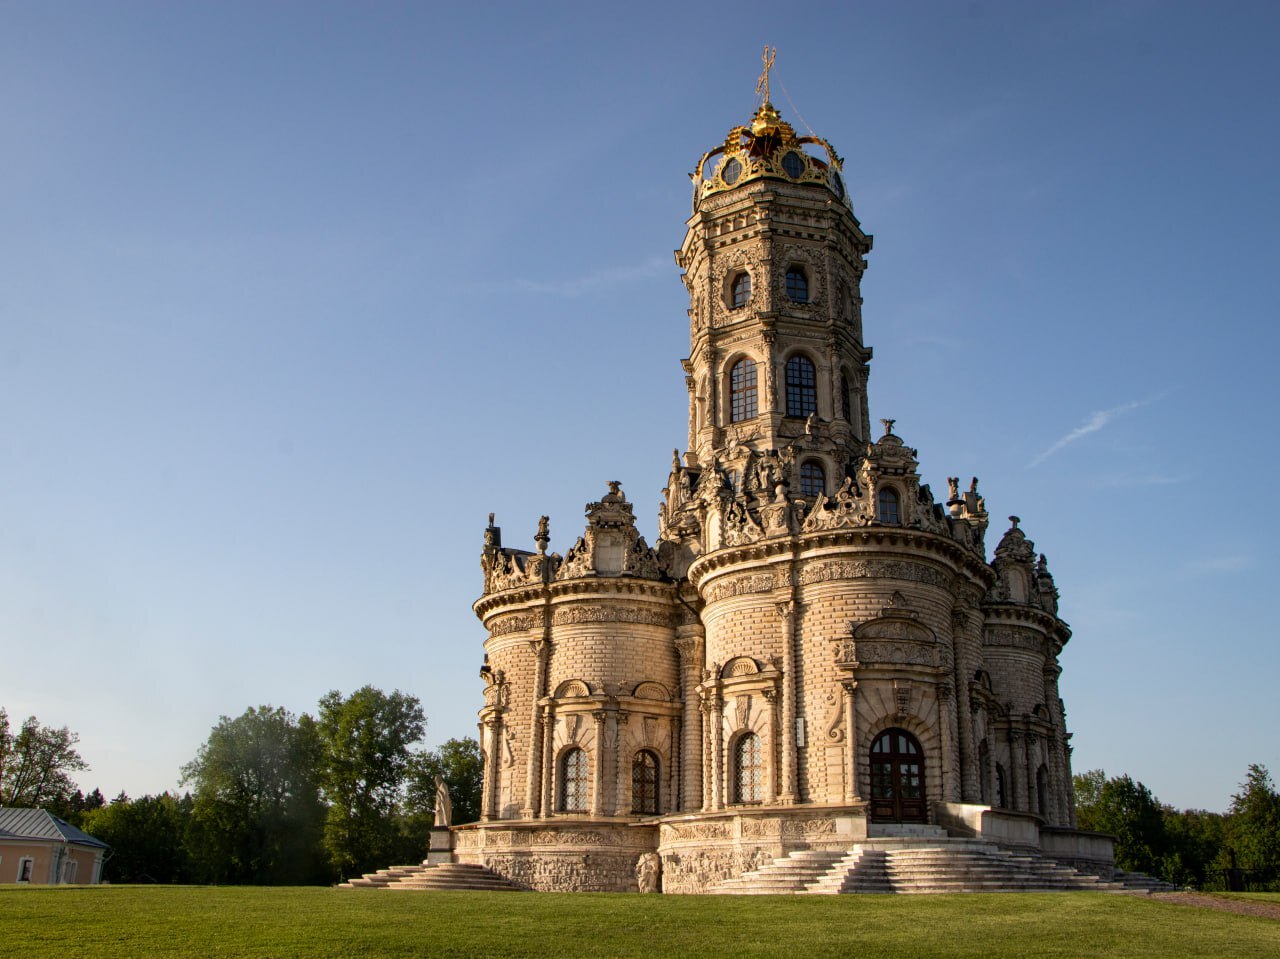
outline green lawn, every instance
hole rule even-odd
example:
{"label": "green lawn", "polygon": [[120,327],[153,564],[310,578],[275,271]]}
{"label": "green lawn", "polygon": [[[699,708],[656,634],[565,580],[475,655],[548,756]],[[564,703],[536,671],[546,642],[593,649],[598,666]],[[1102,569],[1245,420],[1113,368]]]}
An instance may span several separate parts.
{"label": "green lawn", "polygon": [[917,959],[928,956],[1016,959],[1020,957],[1280,957],[1280,922],[1167,904],[1135,897],[1088,893],[927,896],[701,897],[591,894],[426,893],[300,888],[108,887],[0,889],[0,938],[12,954],[27,957],[272,957],[578,957],[855,957],[859,959]]}

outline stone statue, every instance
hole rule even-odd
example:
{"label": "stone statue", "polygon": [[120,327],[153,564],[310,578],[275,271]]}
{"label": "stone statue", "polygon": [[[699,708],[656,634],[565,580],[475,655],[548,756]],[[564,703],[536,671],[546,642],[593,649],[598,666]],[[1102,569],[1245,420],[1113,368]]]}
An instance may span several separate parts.
{"label": "stone statue", "polygon": [[656,852],[648,852],[643,854],[638,858],[636,866],[636,876],[639,893],[656,893],[660,891],[661,860]]}
{"label": "stone statue", "polygon": [[451,825],[452,809],[451,800],[447,786],[442,776],[438,774],[435,777],[435,793],[434,828],[446,828]]}

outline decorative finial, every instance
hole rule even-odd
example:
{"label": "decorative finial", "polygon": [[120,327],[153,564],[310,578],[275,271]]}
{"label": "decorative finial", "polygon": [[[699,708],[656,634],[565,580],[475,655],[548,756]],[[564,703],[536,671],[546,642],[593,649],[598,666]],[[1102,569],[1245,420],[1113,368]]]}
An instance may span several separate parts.
{"label": "decorative finial", "polygon": [[767,44],[763,50],[762,58],[763,64],[763,70],[756,87],[756,93],[763,96],[763,104],[771,103],[769,73],[773,66],[776,56],[776,48],[770,48]]}
{"label": "decorative finial", "polygon": [[538,555],[545,555],[546,549],[550,539],[549,530],[549,517],[544,515],[539,518],[537,530],[534,538],[538,548]]}
{"label": "decorative finial", "polygon": [[1008,516],[1013,528],[1017,529],[1020,522],[1020,516],[1012,515]]}
{"label": "decorative finial", "polygon": [[488,516],[488,523],[491,528],[494,524],[495,518],[495,512],[490,512]]}
{"label": "decorative finial", "polygon": [[608,481],[607,483],[611,495],[621,495],[621,481]]}
{"label": "decorative finial", "polygon": [[881,421],[885,428],[885,436],[891,435],[894,426],[896,422],[896,419],[892,419],[882,418]]}

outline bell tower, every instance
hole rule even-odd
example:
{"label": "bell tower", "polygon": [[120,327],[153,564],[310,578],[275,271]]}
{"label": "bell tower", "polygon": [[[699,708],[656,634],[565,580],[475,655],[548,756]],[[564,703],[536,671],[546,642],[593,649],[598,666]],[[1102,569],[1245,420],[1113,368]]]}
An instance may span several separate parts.
{"label": "bell tower", "polygon": [[689,432],[685,466],[699,471],[718,466],[735,483],[733,460],[746,452],[774,461],[793,495],[833,494],[851,462],[860,458],[871,438],[866,395],[871,350],[862,341],[860,282],[873,241],[854,215],[841,173],[842,161],[828,141],[816,136],[798,136],[769,100],[771,55],[766,49],[765,68],[757,88],[762,100],[749,124],[732,128],[722,144],[702,156],[693,175],[693,211],[677,258],[690,299],[690,356],[683,362],[689,394]]}

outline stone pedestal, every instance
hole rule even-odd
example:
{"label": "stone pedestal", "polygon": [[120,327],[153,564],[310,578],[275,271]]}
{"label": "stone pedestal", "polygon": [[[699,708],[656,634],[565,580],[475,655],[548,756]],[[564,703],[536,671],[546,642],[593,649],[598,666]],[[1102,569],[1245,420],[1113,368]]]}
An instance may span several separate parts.
{"label": "stone pedestal", "polygon": [[424,865],[434,865],[447,864],[453,862],[453,837],[450,828],[431,828],[430,833],[430,846]]}

